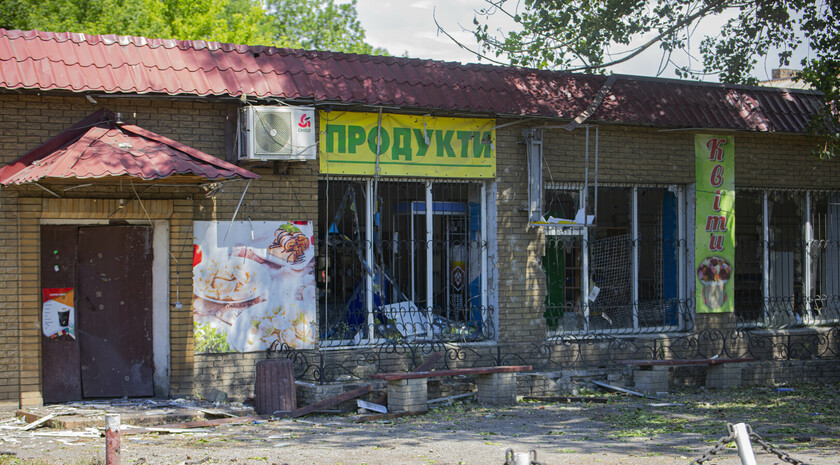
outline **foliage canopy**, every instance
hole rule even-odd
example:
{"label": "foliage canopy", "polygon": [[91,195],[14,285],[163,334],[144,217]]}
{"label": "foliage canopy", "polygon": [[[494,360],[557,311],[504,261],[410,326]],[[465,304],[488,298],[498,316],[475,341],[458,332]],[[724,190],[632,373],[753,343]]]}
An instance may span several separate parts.
{"label": "foliage canopy", "polygon": [[355,53],[371,53],[388,54],[384,49],[375,49],[365,42],[365,32],[357,19],[356,0],[337,6],[334,0],[269,0],[264,4],[259,0],[43,0],[35,3],[30,0],[4,0],[0,5],[0,27],[7,29],[83,32],[90,34],[113,34],[185,40],[203,40],[233,43],[327,50]]}
{"label": "foliage canopy", "polygon": [[[724,83],[758,84],[751,74],[760,60],[773,50],[779,49],[779,66],[789,66],[793,53],[798,47],[807,46],[811,52],[798,64],[803,68],[798,78],[826,95],[827,107],[814,119],[813,130],[826,137],[826,145],[818,150],[820,157],[832,157],[840,151],[840,13],[840,1],[836,0],[648,0],[486,0],[487,7],[477,11],[474,20],[474,33],[480,48],[474,52],[481,57],[497,62],[503,56],[513,65],[574,71],[603,72],[612,66],[632,59],[657,44],[663,53],[660,72],[671,65],[678,76],[688,78],[716,75]],[[701,58],[683,63],[676,62],[676,55],[688,56],[700,21],[718,15],[728,18],[716,34],[703,37],[699,44]],[[495,31],[488,26],[492,15],[507,17],[517,25],[512,31]],[[630,47],[631,42],[642,45]]]}

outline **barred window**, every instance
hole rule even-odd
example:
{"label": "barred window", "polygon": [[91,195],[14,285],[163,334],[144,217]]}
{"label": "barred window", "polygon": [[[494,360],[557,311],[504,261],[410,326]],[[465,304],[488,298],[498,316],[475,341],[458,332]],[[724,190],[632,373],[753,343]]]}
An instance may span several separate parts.
{"label": "barred window", "polygon": [[419,180],[330,179],[319,181],[319,252],[319,315],[322,346],[366,344],[390,341],[476,341],[492,337],[494,331],[493,316],[488,304],[486,279],[487,255],[484,184],[476,182],[428,182]]}
{"label": "barred window", "polygon": [[778,328],[811,325],[836,324],[840,319],[840,195],[836,192],[748,190],[740,190],[736,196],[737,227],[736,232],[735,302],[736,315],[741,326],[756,326]]}
{"label": "barred window", "polygon": [[586,203],[587,213],[595,219],[588,225],[546,226],[546,254],[543,259],[547,285],[545,318],[549,330],[556,333],[583,332],[635,333],[683,329],[690,318],[684,286],[685,249],[684,244],[684,217],[679,206],[684,196],[682,188],[648,187],[602,187],[589,190],[586,202],[581,201],[582,189],[547,189],[545,203],[546,216],[569,219],[576,218],[583,224],[582,207]]}

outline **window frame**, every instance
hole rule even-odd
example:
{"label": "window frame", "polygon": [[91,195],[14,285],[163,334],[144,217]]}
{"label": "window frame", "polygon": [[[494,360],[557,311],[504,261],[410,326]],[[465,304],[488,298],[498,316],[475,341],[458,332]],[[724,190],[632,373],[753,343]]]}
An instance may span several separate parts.
{"label": "window frame", "polygon": [[[472,185],[478,187],[480,200],[479,205],[480,213],[478,239],[480,254],[479,259],[480,273],[479,280],[480,290],[479,299],[482,329],[482,338],[475,341],[460,341],[467,343],[484,343],[495,340],[498,332],[496,308],[492,304],[490,276],[491,235],[488,229],[488,206],[492,180],[470,179],[408,178],[376,178],[364,176],[335,177],[320,177],[317,182],[356,182],[363,185],[364,223],[363,251],[366,263],[374,263],[375,250],[374,231],[374,193],[377,188],[377,183],[404,183],[423,184],[424,194],[421,200],[425,205],[425,211],[421,214],[425,221],[425,240],[427,244],[433,244],[441,238],[435,238],[434,221],[436,216],[433,211],[435,202],[433,192],[435,185],[454,184]],[[393,341],[376,334],[375,327],[374,276],[369,272],[364,272],[365,309],[367,316],[365,322],[367,336],[359,339],[332,339],[325,337],[319,337],[319,348],[343,348],[386,344]],[[416,260],[425,260],[425,296],[426,302],[434,302],[434,271],[435,251],[433,247],[425,247],[426,255],[411,256],[412,269]],[[426,343],[455,342],[448,339],[438,338],[433,330],[434,305],[430,304],[423,308],[417,308],[426,317],[425,334],[406,337],[407,342]],[[319,219],[329,222],[329,214],[321,209],[329,206],[318,199]],[[327,308],[322,308],[319,301],[318,318],[326,318]],[[320,228],[328,228],[328,224],[321,224]]]}
{"label": "window frame", "polygon": [[[601,329],[591,329],[590,298],[590,260],[593,244],[590,240],[590,229],[597,226],[598,218],[595,216],[595,225],[543,225],[544,236],[577,236],[583,245],[580,249],[581,257],[581,287],[580,298],[583,302],[577,302],[583,309],[583,328],[579,330],[570,330],[564,329],[548,330],[548,337],[579,334],[637,334],[670,331],[684,331],[690,328],[691,320],[686,317],[686,312],[678,310],[678,320],[676,325],[665,325],[650,327],[640,326],[639,256],[640,242],[639,193],[640,189],[662,189],[675,194],[677,209],[677,240],[678,244],[677,261],[677,290],[679,302],[687,302],[688,297],[687,272],[688,261],[687,232],[687,186],[676,184],[601,184],[595,191],[595,200],[598,190],[617,188],[630,189],[630,203],[631,221],[629,227],[631,234],[631,283],[632,327]],[[597,213],[597,204],[591,208],[586,205],[586,185],[579,183],[552,184],[545,185],[544,192],[570,191],[577,192],[579,200],[578,208]]]}
{"label": "window frame", "polygon": [[[763,303],[759,317],[756,321],[745,321],[738,318],[735,326],[741,328],[763,328],[808,327],[824,325],[835,325],[840,323],[840,315],[833,318],[818,318],[813,315],[815,297],[811,294],[815,287],[815,278],[813,273],[814,257],[810,250],[822,240],[816,240],[812,222],[813,218],[813,195],[819,193],[825,194],[830,197],[840,195],[840,191],[827,189],[794,189],[750,188],[736,188],[736,200],[739,192],[752,191],[760,191],[761,213],[761,251],[762,297]],[[780,310],[771,308],[771,303],[779,298],[771,295],[771,289],[774,285],[771,273],[771,239],[770,196],[774,193],[787,193],[798,193],[803,195],[803,209],[799,224],[802,236],[802,248],[796,252],[802,259],[802,287],[800,291],[803,297],[802,315],[798,313],[795,307],[790,310],[794,321],[778,324]],[[738,232],[736,225],[736,244]],[[794,269],[794,285],[796,280]],[[738,282],[736,274],[736,287]]]}

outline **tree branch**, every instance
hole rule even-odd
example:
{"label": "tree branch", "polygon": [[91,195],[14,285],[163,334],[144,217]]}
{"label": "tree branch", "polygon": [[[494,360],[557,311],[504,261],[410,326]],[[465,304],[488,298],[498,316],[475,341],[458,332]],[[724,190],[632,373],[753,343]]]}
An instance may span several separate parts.
{"label": "tree branch", "polygon": [[665,37],[670,35],[678,29],[692,23],[698,18],[703,16],[718,5],[710,3],[695,13],[678,22],[644,44],[636,48],[628,55],[620,59],[608,63],[604,63],[596,67],[588,66],[567,69],[563,70],[569,72],[589,70],[596,68],[605,68],[619,64],[629,60],[640,54],[656,43],[660,41]]}
{"label": "tree branch", "polygon": [[476,51],[465,45],[456,39],[444,29],[440,25],[437,20],[436,15],[436,7],[433,10],[433,19],[438,31],[442,33],[451,40],[457,45],[461,48],[475,55],[480,59],[485,59],[493,63],[505,66],[510,66],[510,64],[506,63],[490,58],[483,54]]}

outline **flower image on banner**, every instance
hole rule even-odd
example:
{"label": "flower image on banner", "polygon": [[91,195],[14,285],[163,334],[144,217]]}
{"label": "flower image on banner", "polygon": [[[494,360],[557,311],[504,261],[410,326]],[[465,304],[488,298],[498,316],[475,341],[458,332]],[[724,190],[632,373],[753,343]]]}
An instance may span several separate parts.
{"label": "flower image on banner", "polygon": [[696,174],[695,233],[695,293],[697,313],[724,313],[733,311],[735,239],[734,140],[732,136],[703,135],[695,135]]}
{"label": "flower image on banner", "polygon": [[313,227],[311,222],[273,222],[245,221],[233,222],[200,221],[194,223],[193,300],[195,353],[264,351],[275,342],[284,343],[293,348],[312,348],[316,340],[316,293],[314,267]]}

